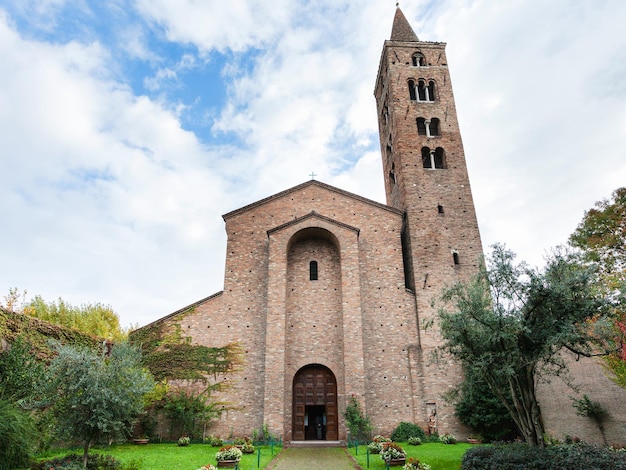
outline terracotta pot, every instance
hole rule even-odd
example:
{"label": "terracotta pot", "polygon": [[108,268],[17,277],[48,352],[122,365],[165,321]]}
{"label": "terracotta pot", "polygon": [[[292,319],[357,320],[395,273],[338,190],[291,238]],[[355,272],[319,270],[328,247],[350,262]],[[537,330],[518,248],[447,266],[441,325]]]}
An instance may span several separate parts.
{"label": "terracotta pot", "polygon": [[479,439],[471,438],[469,438],[467,439],[468,443],[473,444],[480,444],[483,442]]}
{"label": "terracotta pot", "polygon": [[217,461],[217,467],[225,467],[223,468],[230,467],[235,467],[239,461],[240,460],[223,460],[221,461]]}
{"label": "terracotta pot", "polygon": [[149,441],[149,439],[145,438],[136,438],[138,439],[133,439],[133,442],[136,444],[144,445],[148,443]]}
{"label": "terracotta pot", "polygon": [[397,459],[391,459],[389,462],[389,466],[401,466],[405,465],[406,461],[406,458],[401,458]]}

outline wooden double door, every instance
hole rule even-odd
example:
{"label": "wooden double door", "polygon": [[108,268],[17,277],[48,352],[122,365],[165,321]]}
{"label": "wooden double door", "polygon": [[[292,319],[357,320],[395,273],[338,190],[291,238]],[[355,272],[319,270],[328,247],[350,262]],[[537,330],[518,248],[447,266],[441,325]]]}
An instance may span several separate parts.
{"label": "wooden double door", "polygon": [[315,364],[303,367],[295,375],[293,385],[293,415],[292,440],[338,440],[338,418],[337,395],[337,383],[334,375],[327,367]]}

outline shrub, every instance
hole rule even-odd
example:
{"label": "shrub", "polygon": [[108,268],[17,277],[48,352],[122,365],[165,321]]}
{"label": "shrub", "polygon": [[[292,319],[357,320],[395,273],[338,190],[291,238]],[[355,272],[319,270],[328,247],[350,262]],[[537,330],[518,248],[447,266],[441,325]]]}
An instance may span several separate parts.
{"label": "shrub", "polygon": [[441,443],[448,444],[456,444],[457,440],[456,437],[451,434],[443,434],[439,436],[439,440]]}
{"label": "shrub", "polygon": [[369,437],[372,430],[371,422],[369,418],[363,415],[358,400],[354,394],[350,398],[345,410],[344,415],[345,420],[350,432],[351,437],[354,439],[365,440]]}
{"label": "shrub", "polygon": [[409,437],[407,441],[409,445],[420,445],[422,444],[422,440],[418,437],[413,436]]}
{"label": "shrub", "polygon": [[220,438],[216,436],[208,436],[210,437],[206,438],[206,442],[210,445],[214,447],[222,447],[223,445],[223,440]]}
{"label": "shrub", "polygon": [[248,440],[247,439],[241,448],[241,449],[243,453],[254,453],[255,449],[255,448],[251,441]]}
{"label": "shrub", "polygon": [[406,454],[402,447],[398,444],[394,442],[384,442],[382,448],[380,452],[380,457],[386,462],[397,459],[406,458]]}
{"label": "shrub", "polygon": [[405,422],[401,422],[396,428],[391,435],[391,440],[397,442],[404,442],[408,441],[409,437],[417,437],[422,440],[426,440],[426,435],[423,429],[417,425],[413,423]]}
{"label": "shrub", "polygon": [[[48,470],[52,468],[55,470],[84,470],[83,463],[83,456],[76,454],[70,454],[68,455],[37,463],[31,466],[31,470]],[[89,454],[87,462],[87,470],[121,470],[137,468],[135,462],[125,466],[111,455]]]}
{"label": "shrub", "polygon": [[177,444],[182,447],[187,446],[189,446],[191,442],[190,437],[186,436],[183,436],[179,438]]}
{"label": "shrub", "polygon": [[483,446],[470,448],[463,456],[461,470],[490,470],[496,468],[500,470],[521,470],[586,469],[621,470],[626,469],[626,453],[616,451],[611,448],[591,444],[580,443],[572,445],[558,445],[542,449],[524,444],[513,444],[497,446]]}
{"label": "shrub", "polygon": [[241,438],[235,438],[233,442],[234,445],[238,446],[242,446],[245,444],[246,440],[247,439]]}
{"label": "shrub", "polygon": [[26,466],[29,460],[34,436],[34,429],[30,417],[16,406],[0,399],[0,470],[7,470]]}

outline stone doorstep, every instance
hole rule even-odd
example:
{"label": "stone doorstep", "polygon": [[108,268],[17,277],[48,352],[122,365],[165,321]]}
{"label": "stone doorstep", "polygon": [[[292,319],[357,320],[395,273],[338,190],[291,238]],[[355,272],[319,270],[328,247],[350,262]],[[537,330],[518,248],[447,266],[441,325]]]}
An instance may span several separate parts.
{"label": "stone doorstep", "polygon": [[289,441],[285,447],[345,447],[345,442],[337,440],[338,441],[320,440],[308,440],[304,441]]}

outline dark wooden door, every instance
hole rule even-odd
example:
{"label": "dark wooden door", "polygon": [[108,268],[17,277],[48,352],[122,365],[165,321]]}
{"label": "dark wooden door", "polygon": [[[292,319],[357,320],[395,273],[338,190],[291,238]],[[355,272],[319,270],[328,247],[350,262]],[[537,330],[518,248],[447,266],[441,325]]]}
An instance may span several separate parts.
{"label": "dark wooden door", "polygon": [[338,440],[338,429],[337,388],[335,376],[328,368],[320,365],[312,365],[301,369],[294,378],[293,391],[293,440],[306,440],[305,425],[312,426],[316,423],[311,422],[305,423],[306,406],[324,406],[323,412],[325,416],[325,430],[324,434],[326,440]]}

